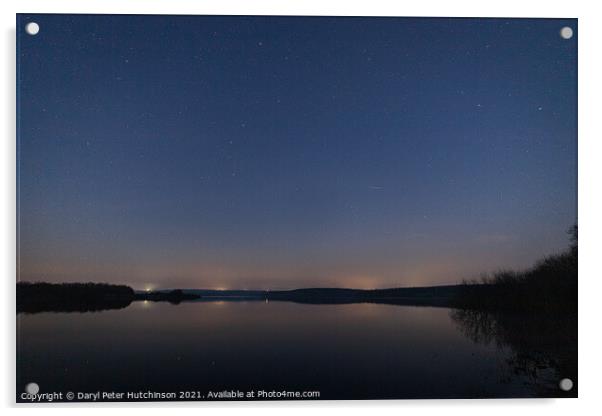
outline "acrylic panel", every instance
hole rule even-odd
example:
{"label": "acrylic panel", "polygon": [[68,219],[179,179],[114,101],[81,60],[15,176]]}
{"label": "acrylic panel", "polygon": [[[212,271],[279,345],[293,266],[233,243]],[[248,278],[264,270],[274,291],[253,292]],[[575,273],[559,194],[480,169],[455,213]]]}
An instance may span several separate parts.
{"label": "acrylic panel", "polygon": [[103,15],[21,14],[17,16],[17,357],[17,402],[410,399],[577,397],[577,19]]}

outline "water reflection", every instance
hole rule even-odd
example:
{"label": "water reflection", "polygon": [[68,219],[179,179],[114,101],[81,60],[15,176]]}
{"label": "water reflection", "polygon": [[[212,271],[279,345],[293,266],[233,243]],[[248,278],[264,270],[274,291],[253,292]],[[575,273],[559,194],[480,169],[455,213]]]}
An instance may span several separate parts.
{"label": "water reflection", "polygon": [[42,391],[124,391],[147,390],[160,391],[241,389],[320,391],[322,399],[514,397],[540,396],[539,385],[530,383],[528,374],[507,370],[518,355],[512,334],[504,334],[505,323],[475,314],[452,312],[445,308],[399,306],[377,304],[311,305],[286,302],[184,302],[180,304],[135,302],[125,309],[93,313],[71,314],[46,313],[18,315],[18,389],[33,380],[40,385]]}
{"label": "water reflection", "polygon": [[[498,348],[509,348],[511,353],[506,359],[510,374],[505,378],[509,379],[515,376],[523,376],[525,383],[530,386],[538,397],[577,397],[577,319],[576,315],[548,314],[531,315],[477,310],[451,310],[450,315],[460,331],[469,339],[479,345],[494,345]],[[562,392],[558,387],[559,379],[570,378],[575,384],[571,392]]]}

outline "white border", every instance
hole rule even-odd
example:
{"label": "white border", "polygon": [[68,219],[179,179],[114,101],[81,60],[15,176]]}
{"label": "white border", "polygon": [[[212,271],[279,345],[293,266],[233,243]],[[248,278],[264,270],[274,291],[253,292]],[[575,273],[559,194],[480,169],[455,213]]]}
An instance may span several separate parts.
{"label": "white border", "polygon": [[[109,408],[125,407],[124,411],[132,411],[134,407],[144,407],[144,413],[163,414],[165,406],[182,411],[205,412],[223,408],[228,412],[259,414],[284,411],[293,414],[340,411],[352,414],[363,414],[374,411],[394,414],[419,412],[428,415],[468,415],[473,414],[506,415],[511,412],[552,415],[589,414],[602,409],[597,399],[601,373],[598,319],[602,277],[599,263],[596,259],[602,233],[601,158],[600,109],[602,63],[599,42],[602,38],[602,18],[593,1],[562,1],[528,2],[524,0],[509,0],[496,2],[461,0],[447,1],[423,0],[410,2],[373,0],[366,1],[342,0],[269,1],[265,0],[232,1],[135,0],[70,1],[62,0],[0,1],[2,29],[1,77],[3,97],[0,101],[2,122],[4,132],[0,154],[2,161],[0,170],[1,222],[2,237],[0,251],[4,301],[2,307],[3,318],[2,371],[0,378],[0,403],[14,411],[15,330],[14,305],[15,243],[15,13],[113,13],[152,14],[239,14],[291,15],[432,16],[499,17],[578,17],[579,21],[579,222],[580,268],[579,400],[481,400],[310,402],[127,404],[100,404],[91,409],[86,405],[47,405],[36,407],[49,414],[80,413],[87,407],[86,413],[105,414]],[[27,406],[18,406],[27,413],[37,410]]]}

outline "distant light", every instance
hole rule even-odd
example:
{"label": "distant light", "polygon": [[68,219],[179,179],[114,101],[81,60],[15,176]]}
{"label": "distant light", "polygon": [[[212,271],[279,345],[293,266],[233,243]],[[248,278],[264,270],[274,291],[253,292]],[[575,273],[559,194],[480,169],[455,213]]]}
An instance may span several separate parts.
{"label": "distant light", "polygon": [[567,27],[563,27],[560,31],[560,36],[564,39],[571,39],[573,36],[573,31],[571,27],[565,26]]}

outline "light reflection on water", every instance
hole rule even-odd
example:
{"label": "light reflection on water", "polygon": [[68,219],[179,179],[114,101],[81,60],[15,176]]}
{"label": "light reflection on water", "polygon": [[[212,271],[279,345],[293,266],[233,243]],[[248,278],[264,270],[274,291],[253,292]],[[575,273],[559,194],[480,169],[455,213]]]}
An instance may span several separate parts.
{"label": "light reflection on water", "polygon": [[172,305],[167,303],[135,302],[125,309],[88,313],[46,313],[18,315],[18,387],[34,380],[42,391],[152,390],[160,391],[198,390],[202,392],[229,389],[252,390],[319,390],[323,399],[348,398],[528,397],[537,394],[524,375],[516,374],[508,363],[514,356],[509,345],[474,342],[450,314],[450,309],[373,304],[309,305],[285,302],[194,302]]}

